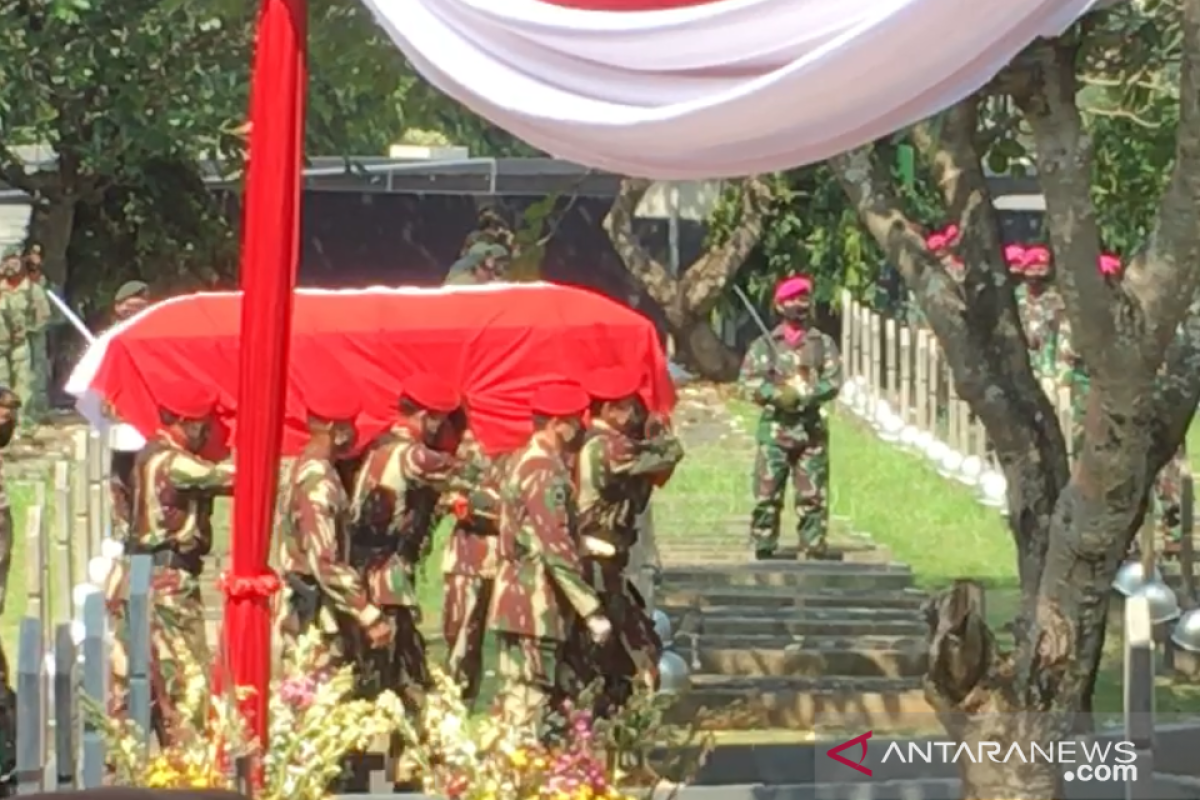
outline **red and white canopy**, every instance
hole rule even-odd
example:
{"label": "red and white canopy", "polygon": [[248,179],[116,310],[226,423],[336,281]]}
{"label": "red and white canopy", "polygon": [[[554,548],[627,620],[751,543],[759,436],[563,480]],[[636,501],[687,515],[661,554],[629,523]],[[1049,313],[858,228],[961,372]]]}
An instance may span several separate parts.
{"label": "red and white canopy", "polygon": [[980,88],[1036,37],[1058,35],[1098,0],[613,0],[365,0],[381,25],[429,81],[471,109],[554,156],[625,174],[663,179],[696,179],[748,175],[816,162],[890,134],[942,110]]}

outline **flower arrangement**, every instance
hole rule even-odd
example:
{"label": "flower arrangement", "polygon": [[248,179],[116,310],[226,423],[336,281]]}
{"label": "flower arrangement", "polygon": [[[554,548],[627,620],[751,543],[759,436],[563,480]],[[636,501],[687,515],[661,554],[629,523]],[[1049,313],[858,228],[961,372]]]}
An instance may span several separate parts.
{"label": "flower arrangement", "polygon": [[350,699],[354,684],[353,667],[330,670],[323,666],[325,657],[318,633],[302,637],[284,664],[281,676],[273,682],[269,707],[270,721],[266,746],[248,740],[235,696],[211,696],[200,664],[183,662],[187,691],[177,710],[180,723],[173,731],[173,743],[151,755],[144,734],[133,721],[110,718],[102,708],[87,702],[84,715],[103,733],[116,783],[154,788],[235,788],[232,764],[236,755],[260,758],[263,782],[254,795],[262,800],[322,800],[329,795],[328,784],[340,774],[341,762],[346,753],[368,749],[377,739],[405,729],[405,708],[395,693],[385,692],[375,701]]}
{"label": "flower arrangement", "polygon": [[548,743],[502,722],[496,714],[472,718],[454,682],[441,672],[433,670],[435,690],[427,696],[422,736],[410,725],[405,734],[410,744],[406,756],[424,777],[426,793],[454,800],[633,800],[623,788],[662,783],[657,774],[646,766],[644,755],[651,742],[675,757],[685,754],[701,761],[712,744],[706,736],[702,741],[678,741],[678,731],[662,724],[662,712],[668,701],[645,692],[638,694],[614,719],[594,719],[587,693],[574,703],[567,702],[553,724],[557,732]]}

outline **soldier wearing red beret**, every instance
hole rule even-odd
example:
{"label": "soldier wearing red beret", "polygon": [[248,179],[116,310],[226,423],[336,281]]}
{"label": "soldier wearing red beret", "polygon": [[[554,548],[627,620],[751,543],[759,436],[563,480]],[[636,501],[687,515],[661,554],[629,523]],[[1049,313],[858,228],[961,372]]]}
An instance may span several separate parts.
{"label": "soldier wearing red beret", "polygon": [[841,357],[835,340],[810,323],[812,280],[805,276],[794,276],[780,282],[775,291],[775,305],[784,321],[750,344],[739,375],[739,387],[746,399],[762,407],[756,438],[757,448],[754,475],[754,507],[751,517],[750,532],[755,559],[772,559],[778,542],[781,511],[789,476],[793,487],[801,556],[820,559],[827,556],[826,539],[828,526],[829,436],[825,407],[836,398],[842,383]]}
{"label": "soldier wearing red beret", "polygon": [[670,473],[684,456],[680,441],[658,420],[647,432],[647,410],[640,396],[641,373],[625,366],[593,372],[585,382],[591,398],[591,426],[579,458],[579,522],[586,574],[602,599],[605,613],[618,635],[603,649],[601,659],[576,659],[584,685],[602,679],[604,688],[597,711],[606,717],[625,704],[632,695],[634,681],[639,678],[653,687],[661,643],[656,640],[644,600],[625,574],[638,538],[638,517],[646,510],[657,478]]}
{"label": "soldier wearing red beret", "polygon": [[348,548],[349,496],[337,473],[335,462],[351,450],[356,436],[355,423],[361,409],[356,399],[327,377],[320,383],[301,390],[307,417],[309,439],[301,455],[294,461],[290,473],[282,538],[281,564],[287,588],[286,596],[289,612],[282,631],[286,648],[311,627],[316,625],[326,640],[333,661],[344,662],[355,645],[340,638],[347,625],[360,628],[370,647],[381,648],[392,639],[392,628],[379,607],[369,600],[363,577],[344,558]]}
{"label": "soldier wearing red beret", "polygon": [[569,635],[581,619],[597,644],[607,641],[613,630],[595,590],[584,577],[579,551],[574,492],[564,457],[581,446],[584,434],[584,417],[591,398],[578,384],[563,382],[541,386],[530,402],[534,429],[530,442],[513,456],[501,492],[500,526],[498,547],[499,563],[492,604],[490,629],[497,633],[501,704],[506,724],[542,734],[545,714],[556,712],[563,699],[560,667]]}
{"label": "soldier wearing red beret", "polygon": [[[426,690],[430,688],[424,639],[419,629],[420,615],[416,570],[428,551],[439,498],[443,491],[469,482],[469,469],[452,454],[434,446],[450,416],[460,409],[463,400],[456,388],[436,375],[421,372],[405,379],[399,403],[400,421],[367,449],[354,487],[351,562],[365,573],[368,594],[395,626],[396,640],[382,658],[377,685],[371,690],[395,690],[418,719]],[[392,742],[392,764],[399,765],[400,739]],[[391,777],[399,789],[408,785],[398,772]]]}
{"label": "soldier wearing red beret", "polygon": [[[214,391],[202,383],[186,381],[162,386],[158,398],[161,427],[135,459],[133,474],[133,511],[125,556],[150,555],[153,561],[154,634],[152,638],[154,664],[161,680],[156,682],[155,717],[160,739],[171,740],[176,710],[186,690],[184,668],[187,663],[206,666],[210,663],[201,590],[202,560],[211,550],[213,533],[211,523],[212,493],[230,491],[235,477],[231,463],[212,463],[199,455],[209,441],[218,399]],[[123,590],[110,593],[118,622],[122,617]],[[113,695],[119,710],[123,707],[123,695],[118,688]],[[125,572],[123,563],[115,572]]]}

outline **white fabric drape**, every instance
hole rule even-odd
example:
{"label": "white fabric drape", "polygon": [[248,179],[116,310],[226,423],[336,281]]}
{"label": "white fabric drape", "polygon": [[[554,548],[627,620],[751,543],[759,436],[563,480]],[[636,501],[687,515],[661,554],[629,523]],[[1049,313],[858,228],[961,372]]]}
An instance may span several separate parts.
{"label": "white fabric drape", "polygon": [[471,109],[554,156],[619,173],[661,179],[693,179],[740,176],[813,163],[884,136],[934,114],[981,87],[1036,37],[1058,35],[1097,0],[732,0],[662,11],[606,12],[569,9],[534,0],[365,0],[381,25],[429,81]]}

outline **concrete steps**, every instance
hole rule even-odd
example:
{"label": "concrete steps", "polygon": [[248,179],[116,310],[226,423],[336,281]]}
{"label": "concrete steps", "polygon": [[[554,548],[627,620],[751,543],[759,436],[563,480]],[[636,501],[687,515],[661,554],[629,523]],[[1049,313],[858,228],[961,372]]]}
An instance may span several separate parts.
{"label": "concrete steps", "polygon": [[806,643],[777,648],[740,648],[714,647],[706,643],[695,646],[679,646],[677,651],[702,673],[710,673],[733,677],[795,677],[818,678],[828,675],[855,677],[918,678],[924,673],[927,662],[927,652],[922,648],[899,649],[864,646],[851,649],[827,649],[811,647]]}
{"label": "concrete steps", "polygon": [[837,728],[880,730],[912,729],[931,722],[933,717],[919,682],[913,679],[875,678],[746,677],[699,674],[693,676],[691,689],[670,711],[670,718],[684,724],[702,717],[710,720],[713,727],[724,729],[788,728],[806,730]]}
{"label": "concrete steps", "polygon": [[745,730],[764,727],[909,730],[930,724],[932,716],[921,685],[927,662],[927,627],[921,610],[928,596],[913,587],[912,570],[862,535],[840,534],[841,561],[749,560],[745,520],[731,519],[713,533],[658,543],[664,572],[654,603],[672,619],[676,650],[692,666],[692,688],[670,712],[681,723],[701,713],[712,727]]}

